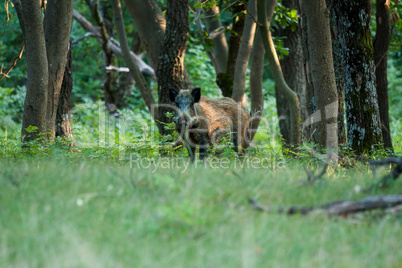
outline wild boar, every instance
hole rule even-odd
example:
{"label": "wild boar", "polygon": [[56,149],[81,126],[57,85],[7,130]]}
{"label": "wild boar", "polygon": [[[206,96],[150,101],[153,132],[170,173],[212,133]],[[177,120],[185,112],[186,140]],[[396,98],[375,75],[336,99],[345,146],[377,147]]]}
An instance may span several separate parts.
{"label": "wild boar", "polygon": [[[180,134],[181,140],[186,145],[192,160],[194,160],[196,146],[199,146],[199,155],[200,159],[204,159],[208,146],[212,146],[218,143],[230,133],[230,140],[234,146],[234,150],[238,153],[238,147],[241,146],[241,152],[249,146],[249,142],[247,136],[247,130],[249,125],[250,117],[243,107],[232,99],[227,97],[217,98],[213,98],[201,97],[201,88],[187,89],[182,89],[178,92],[171,88],[170,91],[170,100],[175,103],[177,115],[174,119],[176,125],[176,129]],[[184,138],[187,130],[187,142]]]}

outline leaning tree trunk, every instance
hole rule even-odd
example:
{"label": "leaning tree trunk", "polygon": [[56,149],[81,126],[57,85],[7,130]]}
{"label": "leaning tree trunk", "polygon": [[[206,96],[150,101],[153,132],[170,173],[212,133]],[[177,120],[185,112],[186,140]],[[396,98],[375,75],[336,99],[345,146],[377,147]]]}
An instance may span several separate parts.
{"label": "leaning tree trunk", "polygon": [[52,139],[55,137],[56,129],[56,118],[59,100],[60,96],[60,92],[67,60],[67,55],[69,44],[73,15],[73,0],[48,0],[44,21],[47,59],[48,59],[48,70],[49,82],[47,104],[47,133],[49,138]]}
{"label": "leaning tree trunk", "polygon": [[303,11],[306,15],[306,20],[308,35],[307,43],[310,51],[308,61],[311,72],[311,76],[314,89],[316,116],[321,118],[316,122],[317,128],[315,135],[320,148],[334,149],[338,149],[337,121],[338,105],[338,99],[333,66],[332,49],[332,43],[329,22],[329,13],[326,6],[325,0],[313,1],[309,2],[303,1]]}
{"label": "leaning tree trunk", "polygon": [[[271,69],[275,83],[278,88],[286,98],[289,103],[290,111],[290,127],[291,131],[290,142],[290,148],[294,150],[299,146],[301,138],[301,130],[299,122],[300,116],[300,103],[297,94],[289,87],[284,79],[282,71],[275,48],[270,30],[270,24],[277,0],[272,0],[268,1],[268,5],[267,7],[264,0],[257,0],[257,7],[259,28],[262,38],[264,46]],[[268,19],[266,18],[268,13]]]}
{"label": "leaning tree trunk", "polygon": [[254,41],[254,37],[256,28],[256,23],[254,19],[256,8],[256,0],[249,0],[248,8],[243,31],[241,43],[237,56],[236,61],[234,76],[234,81],[233,88],[232,97],[236,102],[240,102],[244,107],[246,104],[245,94],[246,80],[247,69],[251,53],[251,49]]}
{"label": "leaning tree trunk", "polygon": [[345,102],[347,126],[347,135],[348,145],[358,154],[370,151],[375,146],[383,143],[379,110],[375,85],[375,70],[374,62],[373,47],[370,30],[371,10],[371,0],[359,0],[357,1],[337,1],[334,5],[337,16],[337,26],[342,54],[342,64],[345,82]]}
{"label": "leaning tree trunk", "polygon": [[[168,0],[166,17],[167,25],[158,65],[157,73],[158,85],[158,118],[161,122],[166,123],[170,121],[166,115],[167,112],[173,112],[169,95],[169,89],[173,88],[177,90],[185,88],[193,88],[191,82],[185,80],[184,75],[184,57],[189,33],[188,8],[188,0]],[[166,134],[170,132],[165,128],[160,129],[161,134]]]}
{"label": "leaning tree trunk", "polygon": [[140,91],[141,95],[147,106],[154,120],[157,124],[160,130],[161,128],[157,119],[158,114],[156,105],[150,89],[143,76],[136,64],[131,56],[131,52],[128,45],[127,38],[124,26],[124,22],[121,9],[121,5],[119,0],[112,0],[111,3],[112,3],[113,13],[116,28],[119,38],[124,60],[126,64],[129,68],[130,72],[138,87]]}
{"label": "leaning tree trunk", "polygon": [[374,58],[376,78],[378,101],[380,115],[381,121],[382,133],[384,141],[384,147],[393,151],[392,141],[390,131],[388,97],[387,63],[387,57],[391,34],[389,11],[390,5],[390,0],[377,0],[376,9],[376,19],[377,29],[373,44],[374,46]]}
{"label": "leaning tree trunk", "polygon": [[233,8],[232,31],[230,35],[228,52],[227,59],[227,63],[226,72],[218,73],[216,81],[218,86],[221,90],[224,97],[231,97],[233,90],[233,84],[236,62],[237,57],[240,47],[245,20],[246,15],[245,14],[246,9],[245,4],[236,4]]}
{"label": "leaning tree trunk", "polygon": [[[276,36],[284,36],[284,47],[289,48],[289,55],[285,55],[280,62],[285,80],[289,87],[293,89],[298,96],[300,103],[301,117],[302,123],[306,120],[309,114],[306,101],[306,83],[305,70],[303,62],[303,55],[301,34],[301,27],[299,26],[293,30],[291,26],[284,28],[278,27],[273,34]],[[285,148],[290,144],[290,109],[289,104],[286,99],[276,85],[275,91],[277,111],[278,115],[280,132],[284,141]],[[299,1],[294,0],[285,0],[281,3],[287,8],[297,10],[300,15]]]}
{"label": "leaning tree trunk", "polygon": [[[27,63],[27,70],[28,74],[26,88],[26,93],[23,116],[22,129],[22,141],[28,141],[33,140],[39,137],[39,133],[46,133],[47,118],[46,117],[46,109],[48,89],[48,61],[46,55],[46,46],[41,8],[39,1],[34,1],[22,0],[22,17],[19,18],[20,22],[20,25],[24,25],[26,53]],[[37,127],[36,133],[26,130],[31,126]]]}
{"label": "leaning tree trunk", "polygon": [[71,109],[70,105],[71,99],[71,95],[73,87],[72,64],[72,49],[71,38],[70,41],[69,48],[67,56],[67,62],[65,68],[61,89],[56,119],[56,137],[66,138],[72,147],[74,145],[73,140],[73,136],[71,120]]}

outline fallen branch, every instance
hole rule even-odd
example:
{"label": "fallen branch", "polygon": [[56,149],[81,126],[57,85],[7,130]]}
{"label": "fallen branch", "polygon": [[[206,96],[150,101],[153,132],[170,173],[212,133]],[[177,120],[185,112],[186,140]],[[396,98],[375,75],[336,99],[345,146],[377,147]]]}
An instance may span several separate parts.
{"label": "fallen branch", "polygon": [[380,166],[391,164],[395,164],[396,166],[392,169],[390,173],[386,175],[376,183],[364,190],[364,192],[368,192],[371,191],[376,188],[386,187],[387,186],[394,181],[401,175],[402,171],[402,160],[401,158],[397,158],[393,157],[395,158],[389,158],[382,160],[372,161],[374,160],[369,160],[369,163],[372,167],[374,175],[375,173],[377,168]]}
{"label": "fallen branch", "polygon": [[318,207],[293,206],[289,208],[278,208],[280,209],[265,206],[259,203],[252,198],[249,198],[248,200],[255,210],[267,212],[273,212],[284,213],[288,215],[299,214],[306,215],[312,213],[312,212],[325,213],[330,216],[346,216],[350,214],[367,211],[379,209],[385,209],[389,212],[393,212],[393,213],[401,211],[402,199],[402,195],[387,195],[385,196],[373,196],[367,197],[361,200],[356,200],[338,201],[334,202]]}
{"label": "fallen branch", "polygon": [[[101,33],[99,28],[94,26],[83,16],[78,12],[74,9],[73,15],[74,17],[86,31],[91,32],[96,39],[101,43],[103,42]],[[147,64],[137,55],[130,50],[130,54],[137,66],[140,71],[143,75],[147,75],[155,79],[155,73],[153,68]],[[123,55],[119,42],[118,42],[112,38],[109,38],[107,44],[108,48],[114,53],[122,57]]]}

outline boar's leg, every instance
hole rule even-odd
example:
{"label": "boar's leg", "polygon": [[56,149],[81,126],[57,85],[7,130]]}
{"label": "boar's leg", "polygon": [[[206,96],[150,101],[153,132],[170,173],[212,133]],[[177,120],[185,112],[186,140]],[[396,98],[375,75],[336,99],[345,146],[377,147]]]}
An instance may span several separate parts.
{"label": "boar's leg", "polygon": [[203,133],[198,133],[199,143],[199,156],[200,160],[204,160],[207,152],[208,142],[208,141],[205,134]]}

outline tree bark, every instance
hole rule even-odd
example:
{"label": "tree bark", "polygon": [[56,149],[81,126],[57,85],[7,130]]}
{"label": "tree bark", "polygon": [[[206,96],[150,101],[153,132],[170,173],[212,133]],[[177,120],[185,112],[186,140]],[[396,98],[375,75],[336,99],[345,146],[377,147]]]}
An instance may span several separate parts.
{"label": "tree bark", "polygon": [[[286,83],[284,79],[282,71],[269,28],[275,5],[276,5],[276,0],[270,0],[267,8],[264,0],[257,0],[258,21],[260,25],[260,31],[264,45],[264,46],[275,82],[275,83],[278,88],[286,98],[289,103],[290,109],[291,134],[290,141],[290,147],[294,149],[299,146],[301,137],[301,131],[299,122],[300,116],[300,107],[299,100],[295,92],[291,90]],[[267,13],[268,15],[268,21],[267,18]]]}
{"label": "tree bark", "polygon": [[71,107],[70,107],[72,88],[73,90],[72,61],[72,47],[71,40],[70,38],[69,51],[68,49],[67,59],[60,95],[59,102],[56,119],[56,137],[60,137],[65,138],[69,141],[71,146],[74,146],[71,119]]}
{"label": "tree bark", "polygon": [[49,82],[47,102],[47,134],[50,139],[55,138],[56,128],[56,118],[60,95],[61,86],[63,79],[67,57],[73,14],[73,0],[48,0],[44,21],[45,32],[46,48],[48,62]]}
{"label": "tree bark", "polygon": [[249,129],[249,135],[248,137],[250,142],[252,141],[256,133],[261,120],[263,114],[264,102],[264,97],[263,93],[262,84],[264,65],[264,47],[260,33],[256,32],[254,43],[251,56],[250,77],[250,100],[251,104],[250,115],[251,115]]}
{"label": "tree bark", "polygon": [[373,44],[374,48],[374,57],[376,80],[377,85],[376,89],[378,98],[379,111],[381,120],[381,125],[384,142],[384,147],[393,151],[392,141],[390,131],[388,97],[387,63],[387,56],[391,35],[390,18],[389,16],[390,0],[377,0],[376,7],[376,19],[377,29]]}
{"label": "tree bark", "polygon": [[303,12],[306,12],[308,37],[307,42],[309,47],[310,53],[309,63],[310,67],[313,86],[315,90],[314,93],[316,100],[316,116],[321,118],[317,122],[317,130],[315,133],[320,148],[334,149],[338,147],[337,123],[338,103],[337,88],[336,88],[332,54],[332,43],[329,22],[329,11],[326,6],[325,0],[313,1],[309,2],[303,1]]}
{"label": "tree bark", "polygon": [[244,93],[245,93],[246,79],[246,74],[251,52],[252,45],[253,45],[256,26],[256,22],[254,20],[256,8],[256,0],[249,0],[245,22],[240,46],[239,51],[237,55],[234,76],[234,81],[233,88],[232,97],[236,102],[240,102],[244,107],[246,103]]}
{"label": "tree bark", "polygon": [[[226,72],[226,67],[228,55],[228,46],[224,31],[221,32],[212,39],[214,46],[212,49],[212,52],[214,56],[216,64],[215,71],[216,69],[216,74],[223,72]],[[210,9],[204,11],[205,17],[205,22],[208,34],[210,34],[217,30],[222,29],[221,18],[219,8],[216,4]]]}
{"label": "tree bark", "polygon": [[[174,112],[169,106],[172,105],[169,96],[169,89],[173,88],[177,90],[193,88],[191,82],[185,79],[184,64],[184,58],[189,32],[188,9],[188,0],[167,0],[167,11],[166,15],[167,25],[165,33],[163,45],[161,51],[157,72],[158,84],[158,118],[161,122],[166,123],[170,121],[165,114],[168,112]],[[170,133],[165,128],[160,129],[161,134],[165,134]]]}
{"label": "tree bark", "polygon": [[336,86],[337,86],[338,102],[338,145],[343,146],[347,144],[346,132],[345,121],[344,98],[345,86],[344,75],[342,65],[342,48],[341,43],[339,39],[339,34],[337,28],[337,16],[336,11],[334,7],[334,0],[326,0],[327,6],[330,12],[330,22],[332,45],[332,51],[334,66]]}
{"label": "tree bark", "polygon": [[[39,1],[34,1],[22,0],[22,17],[25,27],[25,40],[27,64],[27,70],[28,74],[26,88],[26,93],[22,126],[22,141],[28,141],[33,140],[39,137],[39,133],[46,133],[47,120],[46,115],[46,107],[48,95],[48,61],[46,55],[46,44],[41,9]],[[35,133],[27,132],[27,128],[31,126],[38,127]]]}
{"label": "tree bark", "polygon": [[230,35],[227,62],[226,72],[218,73],[216,82],[221,90],[224,97],[231,97],[233,92],[233,86],[234,76],[236,61],[240,46],[242,37],[243,30],[245,22],[245,13],[246,9],[245,4],[241,3],[242,4],[236,4],[233,9],[232,30]]}
{"label": "tree bark", "polygon": [[166,26],[166,22],[164,17],[160,8],[155,0],[125,0],[126,6],[133,20],[139,35],[142,41],[146,51],[151,60],[152,66],[156,69],[158,65],[160,55]]}
{"label": "tree bark", "polygon": [[335,6],[337,17],[337,26],[342,54],[342,65],[345,83],[345,102],[347,126],[347,136],[348,144],[358,155],[374,149],[374,145],[378,145],[383,143],[379,110],[378,105],[377,95],[375,87],[375,72],[373,47],[370,30],[371,8],[371,0],[360,0],[358,1],[336,1]]}
{"label": "tree bark", "polygon": [[112,5],[114,17],[116,28],[118,34],[123,55],[125,62],[129,68],[132,75],[140,91],[141,95],[145,102],[151,114],[157,123],[157,119],[158,113],[156,107],[155,102],[147,83],[139,70],[132,57],[130,57],[130,53],[131,53],[129,48],[125,31],[123,18],[121,12],[121,5],[119,0],[112,0]]}
{"label": "tree bark", "polygon": [[[285,80],[291,89],[293,89],[298,96],[300,102],[301,118],[303,123],[308,117],[309,113],[307,109],[306,96],[306,81],[305,70],[303,60],[302,39],[301,26],[298,26],[294,31],[290,25],[284,29],[279,27],[272,33],[276,36],[284,36],[284,46],[289,49],[289,55],[285,55],[280,62]],[[280,132],[284,141],[285,149],[290,143],[290,138],[291,134],[290,129],[290,107],[284,95],[279,91],[276,85],[275,91],[277,111],[278,115]],[[285,0],[281,2],[286,8],[295,9],[300,14],[299,2],[295,0]],[[298,25],[301,25],[300,20]]]}

